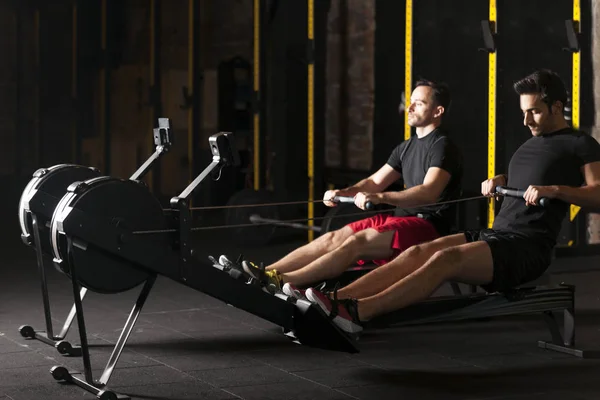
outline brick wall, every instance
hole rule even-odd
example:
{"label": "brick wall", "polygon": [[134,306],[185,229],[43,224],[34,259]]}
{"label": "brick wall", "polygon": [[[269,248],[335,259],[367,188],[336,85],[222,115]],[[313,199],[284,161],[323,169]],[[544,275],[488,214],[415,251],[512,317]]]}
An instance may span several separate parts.
{"label": "brick wall", "polygon": [[[596,1],[592,1],[592,25],[594,28],[592,35],[592,62],[594,71],[600,71],[600,3]],[[592,129],[592,135],[595,139],[600,141],[600,108],[598,107],[600,104],[600,76],[595,76],[593,81],[594,91],[593,90],[594,95],[595,113],[594,117],[595,125]],[[588,214],[588,243],[593,244],[600,244],[600,214]]]}
{"label": "brick wall", "polygon": [[369,170],[372,165],[374,94],[374,45],[375,23],[375,3],[358,0],[349,0],[345,2],[333,1],[329,15],[328,28],[327,80],[326,141],[326,166],[365,170]]}

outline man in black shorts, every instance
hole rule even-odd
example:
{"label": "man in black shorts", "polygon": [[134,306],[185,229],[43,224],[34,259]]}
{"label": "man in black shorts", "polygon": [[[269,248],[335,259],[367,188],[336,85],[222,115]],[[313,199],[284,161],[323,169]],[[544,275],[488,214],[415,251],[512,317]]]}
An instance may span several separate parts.
{"label": "man in black shorts", "polygon": [[[600,207],[600,144],[587,134],[575,131],[568,126],[563,113],[567,97],[565,86],[558,75],[548,70],[540,70],[515,83],[514,88],[519,95],[524,122],[533,135],[514,154],[509,165],[508,175],[499,175],[482,183],[482,194],[494,197],[495,186],[506,186],[517,189],[526,189],[523,199],[505,197],[491,230],[472,231],[449,236],[411,247],[391,262],[373,271],[334,294],[333,299],[314,289],[307,289],[306,297],[329,314],[336,310],[333,321],[348,334],[362,331],[361,322],[426,299],[444,282],[453,281],[478,285],[490,292],[508,290],[541,276],[551,263],[551,252],[570,204],[594,207]],[[538,200],[545,197],[552,199],[547,207],[538,206]]]}

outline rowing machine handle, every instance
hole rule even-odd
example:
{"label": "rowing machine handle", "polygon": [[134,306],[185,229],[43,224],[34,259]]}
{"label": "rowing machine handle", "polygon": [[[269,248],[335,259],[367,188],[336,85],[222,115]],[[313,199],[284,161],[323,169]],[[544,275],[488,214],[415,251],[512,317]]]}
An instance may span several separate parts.
{"label": "rowing machine handle", "polygon": [[[498,193],[505,196],[522,198],[525,193],[525,190],[514,189],[502,186],[497,186],[496,189],[496,193]],[[539,199],[539,204],[540,206],[545,207],[549,205],[550,204],[550,200],[549,199],[544,197]]]}
{"label": "rowing machine handle", "polygon": [[[354,203],[354,197],[340,196],[335,196],[332,201],[338,203]],[[366,210],[370,210],[373,209],[373,205],[371,202],[367,202],[365,205]]]}

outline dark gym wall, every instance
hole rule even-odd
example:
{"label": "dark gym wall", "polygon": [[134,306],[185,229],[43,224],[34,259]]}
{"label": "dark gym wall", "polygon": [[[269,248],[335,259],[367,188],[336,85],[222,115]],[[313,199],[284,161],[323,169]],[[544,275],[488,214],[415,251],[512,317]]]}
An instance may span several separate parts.
{"label": "dark gym wall", "polygon": [[[478,50],[483,47],[482,33],[480,21],[488,18],[488,2],[477,0],[420,0],[414,2],[413,21],[413,86],[419,78],[438,80],[448,83],[451,92],[452,100],[449,112],[445,118],[444,124],[462,152],[464,161],[463,191],[465,197],[476,195],[480,192],[480,183],[487,178],[487,154],[488,132],[487,126],[488,54]],[[485,202],[469,202],[464,205],[463,224],[467,227],[477,227],[485,223]]]}
{"label": "dark gym wall", "polygon": [[280,1],[275,13],[271,15],[267,41],[267,71],[268,77],[266,98],[268,103],[268,156],[271,160],[267,163],[270,179],[277,197],[292,199],[307,198],[307,100],[307,12],[306,1]]}
{"label": "dark gym wall", "polygon": [[572,0],[553,0],[551,8],[547,0],[532,0],[524,1],[498,0],[498,34],[496,43],[498,50],[497,131],[497,172],[506,172],[511,157],[518,147],[532,136],[523,124],[518,98],[513,89],[513,82],[540,68],[549,68],[559,73],[570,91],[571,86],[572,68],[572,54],[563,50],[567,45],[565,29],[565,20],[573,18]]}
{"label": "dark gym wall", "polygon": [[393,149],[404,140],[404,114],[399,114],[399,108],[404,90],[405,52],[405,1],[399,0],[377,0],[375,14],[375,33],[374,72],[375,80],[373,135],[374,145],[372,170],[377,170],[386,162]]}
{"label": "dark gym wall", "polygon": [[71,46],[52,46],[53,43],[71,43],[71,26],[58,28],[51,23],[56,20],[69,20],[72,12],[69,3],[63,4],[49,2],[42,7],[41,12],[44,18],[40,28],[40,56],[42,60],[40,78],[40,104],[44,105],[40,111],[40,128],[42,140],[42,165],[49,165],[59,164],[72,158],[72,131],[70,122],[72,113],[71,88],[72,67],[71,69]]}
{"label": "dark gym wall", "polygon": [[[381,160],[374,159],[375,136],[379,135],[375,125],[375,115],[376,87],[378,78],[375,72],[376,57],[375,53],[376,19],[376,8],[379,2],[356,0],[332,1],[327,23],[327,67],[326,94],[327,98],[325,140],[327,182],[338,188],[353,184],[366,177],[372,168],[380,167]],[[399,22],[403,18],[405,13],[401,12],[395,16]]]}

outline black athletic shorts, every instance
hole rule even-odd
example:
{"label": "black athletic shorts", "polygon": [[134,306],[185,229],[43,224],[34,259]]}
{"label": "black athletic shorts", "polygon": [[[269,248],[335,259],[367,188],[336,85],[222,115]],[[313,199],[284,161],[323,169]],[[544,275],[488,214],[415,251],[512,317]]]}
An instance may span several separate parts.
{"label": "black athletic shorts", "polygon": [[550,265],[552,257],[552,247],[523,235],[507,231],[496,231],[489,229],[464,232],[467,242],[484,241],[490,246],[493,262],[493,278],[491,283],[480,286],[488,292],[506,291],[533,280],[542,275]]}

